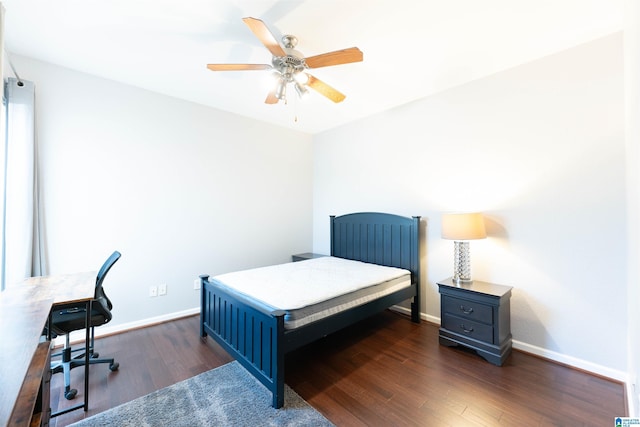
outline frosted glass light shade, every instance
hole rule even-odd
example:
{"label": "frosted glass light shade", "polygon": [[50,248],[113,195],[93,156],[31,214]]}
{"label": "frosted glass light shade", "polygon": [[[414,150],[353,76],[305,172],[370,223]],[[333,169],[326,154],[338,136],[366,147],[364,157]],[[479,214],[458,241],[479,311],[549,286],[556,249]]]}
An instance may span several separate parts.
{"label": "frosted glass light shade", "polygon": [[486,238],[486,232],[483,217],[481,213],[459,213],[455,214],[442,214],[442,238],[450,240],[463,241],[481,239]]}

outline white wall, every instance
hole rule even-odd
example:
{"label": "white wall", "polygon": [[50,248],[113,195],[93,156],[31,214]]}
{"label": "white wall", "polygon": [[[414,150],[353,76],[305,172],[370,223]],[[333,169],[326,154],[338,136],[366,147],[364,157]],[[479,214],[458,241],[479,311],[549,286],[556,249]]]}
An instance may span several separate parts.
{"label": "white wall", "polygon": [[[50,274],[78,271],[96,270],[114,249],[120,250],[122,257],[109,274],[104,287],[115,305],[113,326],[199,307],[198,292],[193,289],[193,281],[200,274],[217,274],[237,269],[288,261],[292,253],[310,251],[312,244],[312,213],[311,209],[312,149],[310,136],[254,121],[235,115],[21,57],[16,56],[13,61],[22,78],[36,82],[37,115],[42,187]],[[168,296],[149,298],[149,285],[168,284]]]}
{"label": "white wall", "polygon": [[486,214],[489,239],[471,242],[473,278],[514,286],[511,310],[514,346],[618,379],[625,379],[627,326],[626,285],[626,217],[623,70],[622,34],[616,34],[470,83],[314,137],[314,251],[328,253],[327,215],[361,211],[380,211],[425,217],[426,239],[423,268],[423,311],[429,320],[439,321],[440,312],[436,281],[452,275],[453,242],[440,239],[441,212],[479,210]]}
{"label": "white wall", "polygon": [[628,296],[627,300],[628,318],[628,364],[629,380],[627,390],[629,405],[630,416],[640,416],[640,392],[639,388],[640,380],[640,314],[637,308],[640,300],[640,229],[640,173],[638,169],[640,165],[640,47],[640,6],[636,0],[625,0],[625,11],[624,53],[625,61],[625,97],[627,161],[627,184],[629,237],[628,272]]}

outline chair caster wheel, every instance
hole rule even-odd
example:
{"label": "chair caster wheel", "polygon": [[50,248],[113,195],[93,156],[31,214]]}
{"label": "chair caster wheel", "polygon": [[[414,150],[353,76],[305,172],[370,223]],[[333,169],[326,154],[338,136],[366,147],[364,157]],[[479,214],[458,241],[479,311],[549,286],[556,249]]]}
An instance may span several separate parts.
{"label": "chair caster wheel", "polygon": [[70,390],[65,392],[64,395],[67,400],[71,400],[75,398],[77,394],[77,389],[70,389]]}
{"label": "chair caster wheel", "polygon": [[99,357],[99,353],[95,352],[93,354],[92,352],[91,358],[97,358]]}
{"label": "chair caster wheel", "polygon": [[119,363],[117,362],[113,362],[115,363],[110,364],[109,369],[112,371],[117,371],[119,367]]}

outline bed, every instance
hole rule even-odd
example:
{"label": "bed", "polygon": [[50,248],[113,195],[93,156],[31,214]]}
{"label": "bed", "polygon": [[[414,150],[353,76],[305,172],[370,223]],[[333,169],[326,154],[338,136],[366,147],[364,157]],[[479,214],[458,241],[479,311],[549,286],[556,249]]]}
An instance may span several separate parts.
{"label": "bed", "polygon": [[[330,217],[330,256],[326,259],[309,260],[218,276],[211,278],[207,275],[201,275],[201,294],[200,336],[204,339],[209,335],[270,390],[273,396],[272,405],[275,409],[282,407],[284,402],[284,360],[287,353],[403,301],[411,299],[411,321],[420,322],[420,296],[419,217],[405,217],[391,214],[366,212]],[[365,296],[354,291],[348,297],[331,295],[328,299],[341,301],[341,308],[327,308],[326,302],[313,302],[320,304],[320,309],[309,313],[303,306],[299,318],[289,311],[249,296],[249,291],[234,289],[227,282],[248,280],[263,277],[265,283],[274,280],[270,274],[275,270],[287,271],[286,280],[311,279],[306,275],[323,269],[325,264],[334,262],[341,266],[347,262],[358,268],[371,269],[404,270],[404,276],[384,281],[384,289]],[[361,277],[359,273],[350,273],[352,277]],[[350,303],[342,304],[345,298],[350,299]],[[408,283],[399,285],[404,280]]]}

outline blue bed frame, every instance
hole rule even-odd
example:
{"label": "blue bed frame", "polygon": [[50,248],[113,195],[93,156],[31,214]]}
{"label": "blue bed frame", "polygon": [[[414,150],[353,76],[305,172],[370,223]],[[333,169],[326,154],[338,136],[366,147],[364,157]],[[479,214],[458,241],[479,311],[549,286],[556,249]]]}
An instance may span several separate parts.
{"label": "blue bed frame", "polygon": [[380,298],[295,329],[284,329],[284,311],[267,311],[255,305],[248,299],[229,294],[207,275],[201,275],[201,306],[200,335],[204,340],[208,336],[212,337],[253,375],[271,391],[273,396],[272,406],[279,409],[284,403],[284,360],[287,353],[403,301],[411,299],[411,321],[420,323],[420,285],[419,228],[420,217],[406,217],[382,213],[354,213],[341,216],[330,216],[331,256],[383,265],[403,268],[411,271],[411,286]]}

